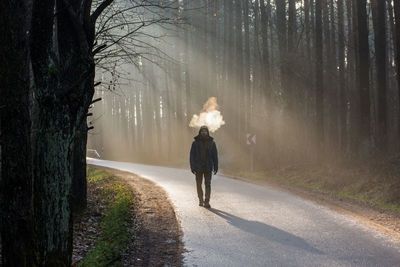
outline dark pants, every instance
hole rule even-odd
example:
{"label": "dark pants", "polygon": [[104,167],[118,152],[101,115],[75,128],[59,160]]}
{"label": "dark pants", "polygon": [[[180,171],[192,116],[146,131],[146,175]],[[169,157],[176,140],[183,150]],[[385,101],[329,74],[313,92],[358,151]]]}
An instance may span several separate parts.
{"label": "dark pants", "polygon": [[202,185],[203,177],[204,175],[205,187],[205,202],[208,203],[210,199],[211,189],[211,173],[201,172],[197,172],[196,175],[196,180],[197,190],[198,196],[200,201],[203,201],[203,194]]}

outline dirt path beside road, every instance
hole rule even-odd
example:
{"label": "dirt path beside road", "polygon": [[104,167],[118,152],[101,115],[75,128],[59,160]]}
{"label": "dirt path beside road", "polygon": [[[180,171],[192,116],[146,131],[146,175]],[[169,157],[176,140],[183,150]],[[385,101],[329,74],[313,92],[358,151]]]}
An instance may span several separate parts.
{"label": "dirt path beside road", "polygon": [[131,251],[124,261],[124,266],[183,266],[183,258],[182,254],[184,250],[182,239],[182,232],[173,207],[165,191],[153,182],[131,173],[104,167],[92,166],[96,168],[102,169],[126,181],[135,191],[139,199],[139,206],[135,215],[138,220],[138,234],[134,244],[129,244]]}

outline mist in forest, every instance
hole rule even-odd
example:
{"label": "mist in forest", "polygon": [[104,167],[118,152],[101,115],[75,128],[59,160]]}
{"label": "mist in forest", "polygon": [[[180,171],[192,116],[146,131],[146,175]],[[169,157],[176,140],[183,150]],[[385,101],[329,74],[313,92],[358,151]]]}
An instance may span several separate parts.
{"label": "mist in forest", "polygon": [[199,128],[204,125],[208,127],[210,132],[213,133],[218,130],[221,126],[225,124],[225,121],[224,121],[220,111],[218,110],[219,108],[216,97],[210,97],[203,106],[203,109],[201,110],[199,115],[195,114],[193,116],[189,124],[189,127],[197,129],[201,129]]}
{"label": "mist in forest", "polygon": [[[288,1],[287,5],[278,4],[285,1],[196,1],[185,0],[177,2],[177,9],[171,11],[179,23],[162,27],[155,25],[146,28],[138,38],[153,50],[139,52],[135,62],[124,62],[115,66],[114,73],[98,71],[96,79],[103,82],[94,95],[103,99],[92,106],[93,116],[87,123],[95,128],[89,132],[88,148],[97,150],[102,158],[107,159],[188,167],[190,146],[201,125],[207,125],[216,141],[222,169],[249,169],[250,153],[254,153],[256,170],[279,167],[319,163],[323,161],[339,162],[349,159],[369,159],[385,151],[385,155],[393,155],[399,152],[399,92],[396,75],[393,31],[386,31],[385,66],[387,81],[383,95],[379,78],[381,74],[373,54],[379,56],[381,47],[375,43],[376,17],[363,17],[370,32],[365,38],[357,32],[356,15],[354,1],[328,1],[321,5],[311,5],[314,1]],[[391,6],[387,4],[384,18],[388,27],[394,25]],[[248,145],[246,134],[256,134],[257,144]],[[367,10],[377,11],[368,2]],[[360,49],[359,40],[368,41]],[[362,67],[369,66],[366,73]],[[362,83],[367,78],[368,84]]]}

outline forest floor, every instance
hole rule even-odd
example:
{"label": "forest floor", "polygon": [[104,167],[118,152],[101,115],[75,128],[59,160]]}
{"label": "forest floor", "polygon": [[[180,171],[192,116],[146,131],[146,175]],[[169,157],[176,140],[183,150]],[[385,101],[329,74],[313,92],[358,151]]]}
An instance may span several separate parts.
{"label": "forest floor", "polygon": [[[122,254],[120,262],[125,266],[183,266],[183,258],[182,254],[184,250],[182,239],[182,232],[174,210],[172,205],[163,189],[150,181],[130,173],[120,171],[96,166],[96,169],[101,169],[113,175],[133,189],[134,195],[137,201],[132,210],[132,223],[130,224],[128,234],[133,236],[128,243]],[[92,247],[93,248],[100,235],[101,229],[99,225],[104,212],[104,208],[96,193],[96,189],[89,181],[88,186],[88,207],[83,214],[79,216],[80,221],[75,223],[74,232],[74,246],[73,261],[78,267],[80,262],[85,256]]]}
{"label": "forest floor", "polygon": [[261,185],[270,186],[288,191],[306,198],[344,213],[349,213],[366,221],[372,225],[395,236],[400,239],[400,157],[395,159],[372,163],[367,166],[365,164],[331,165],[322,165],[294,166],[278,169],[267,170],[255,172],[232,170],[224,173],[225,176]]}

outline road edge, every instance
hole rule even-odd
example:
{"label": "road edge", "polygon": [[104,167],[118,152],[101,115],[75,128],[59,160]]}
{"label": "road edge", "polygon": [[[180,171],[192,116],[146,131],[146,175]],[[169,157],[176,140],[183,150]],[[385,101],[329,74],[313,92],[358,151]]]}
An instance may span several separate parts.
{"label": "road edge", "polygon": [[236,176],[228,174],[220,173],[219,175],[223,177],[261,186],[293,194],[302,198],[313,202],[319,205],[327,207],[337,212],[355,217],[360,220],[363,224],[393,238],[400,242],[400,215],[389,212],[354,200],[338,197],[332,194],[327,193],[305,188],[302,188],[294,185],[277,183],[271,181],[255,179],[247,177]]}
{"label": "road edge", "polygon": [[[104,170],[118,177],[124,181],[136,192],[139,199],[136,216],[139,221],[140,231],[134,247],[135,253],[138,257],[131,262],[129,266],[183,266],[185,247],[183,241],[183,233],[181,225],[176,213],[175,208],[166,191],[160,186],[154,182],[135,173],[118,169],[88,163],[87,165],[96,168]],[[162,262],[157,262],[156,255],[160,258]],[[159,211],[163,208],[163,212]]]}

